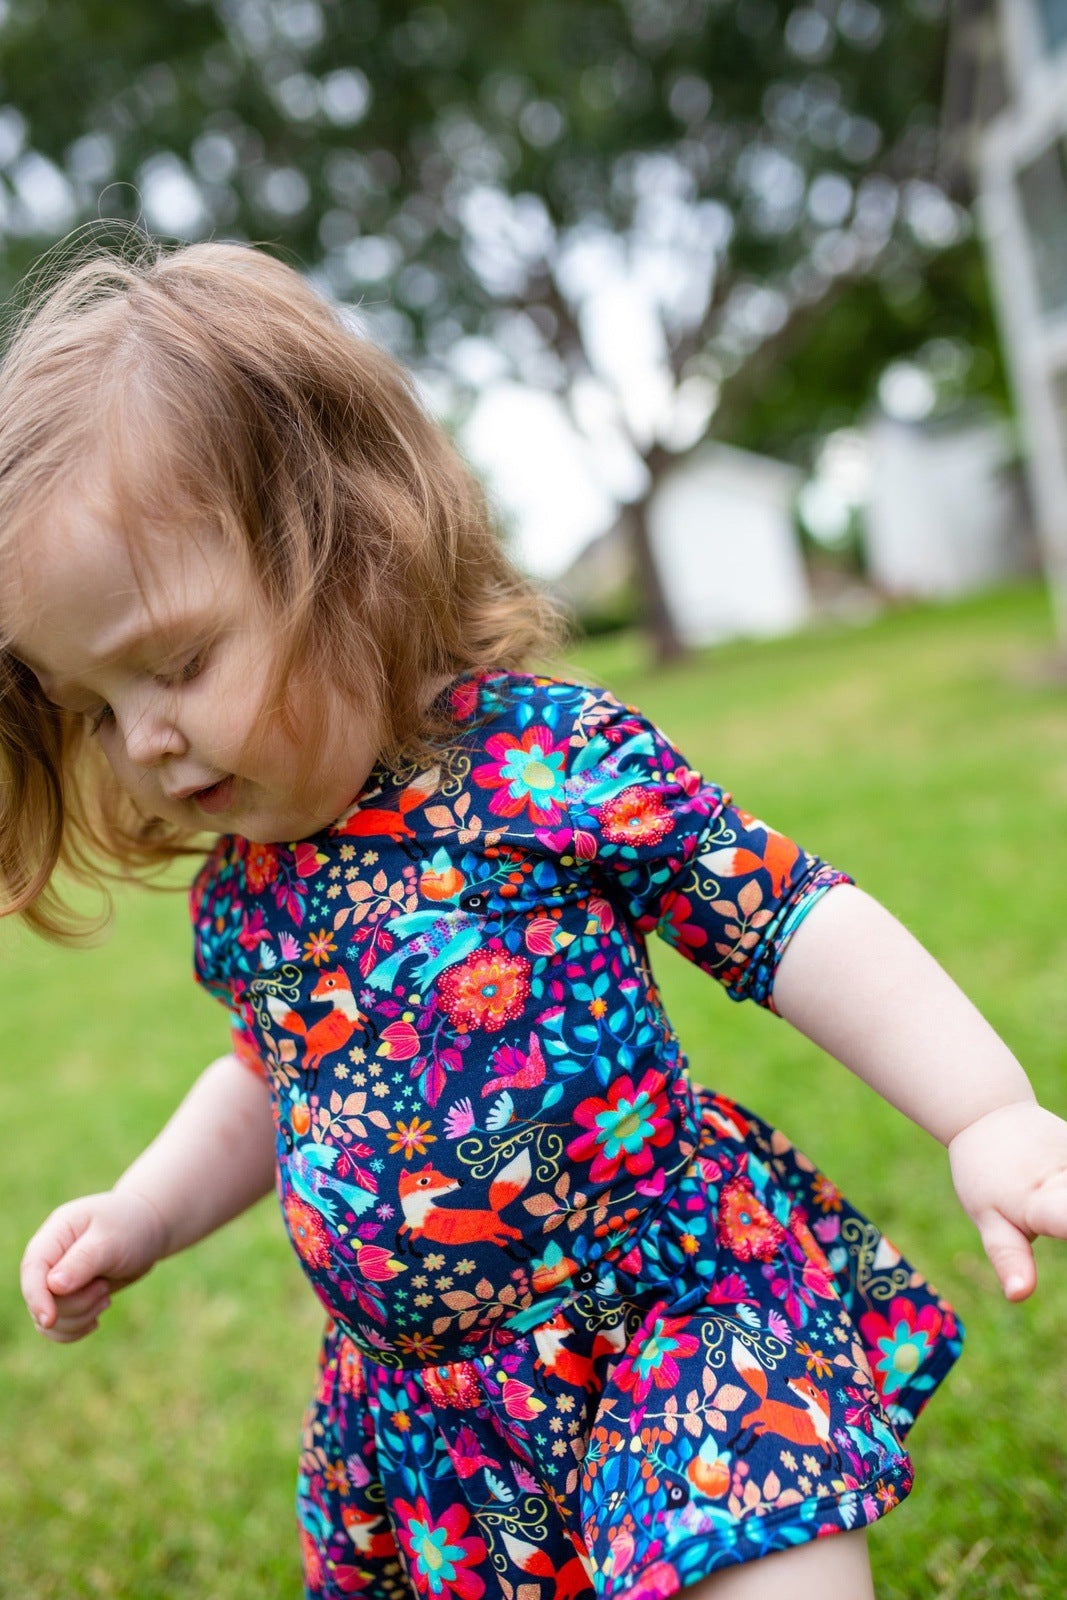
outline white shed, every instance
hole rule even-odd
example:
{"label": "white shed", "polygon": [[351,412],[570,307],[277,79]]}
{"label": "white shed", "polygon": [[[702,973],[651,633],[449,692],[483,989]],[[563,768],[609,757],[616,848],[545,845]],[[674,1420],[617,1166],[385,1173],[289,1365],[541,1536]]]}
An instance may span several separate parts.
{"label": "white shed", "polygon": [[1027,515],[1014,474],[1005,469],[1011,454],[1011,432],[999,421],[977,420],[966,425],[905,422],[881,415],[866,427],[869,476],[864,535],[867,570],[882,591],[900,597],[942,598],[977,590],[1034,568],[1033,542],[1027,535]]}
{"label": "white shed", "polygon": [[699,645],[739,636],[769,636],[786,633],[802,625],[810,616],[810,595],[791,510],[804,477],[797,469],[771,459],[716,443],[694,451],[664,478],[649,507],[649,530],[665,593],[681,636],[686,644]]}

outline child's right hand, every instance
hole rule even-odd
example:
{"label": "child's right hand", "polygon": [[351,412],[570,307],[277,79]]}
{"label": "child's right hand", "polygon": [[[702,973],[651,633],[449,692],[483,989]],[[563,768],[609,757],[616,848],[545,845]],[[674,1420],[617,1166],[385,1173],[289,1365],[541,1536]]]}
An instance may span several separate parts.
{"label": "child's right hand", "polygon": [[133,1190],[116,1189],[74,1200],[53,1211],[27,1245],[21,1265],[21,1289],[39,1332],[55,1342],[74,1342],[94,1330],[113,1293],[138,1279],[166,1252],[166,1231],[163,1219],[151,1202]]}

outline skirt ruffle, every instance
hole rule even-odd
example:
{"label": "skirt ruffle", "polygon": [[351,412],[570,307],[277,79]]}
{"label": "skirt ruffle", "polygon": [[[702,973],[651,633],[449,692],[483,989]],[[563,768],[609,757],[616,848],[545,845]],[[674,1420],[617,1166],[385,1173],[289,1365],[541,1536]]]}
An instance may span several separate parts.
{"label": "skirt ruffle", "polygon": [[298,1498],[307,1597],[450,1600],[590,1600],[624,1595],[664,1597],[724,1566],[873,1522],[909,1493],[913,1468],[901,1440],[961,1349],[962,1331],[950,1307],[786,1137],[734,1103],[694,1084],[702,1116],[699,1148],[673,1196],[624,1258],[591,1270],[509,1320],[493,1354],[439,1366],[399,1369],[369,1360],[338,1327],[329,1324],[321,1353],[318,1391],[305,1420]]}

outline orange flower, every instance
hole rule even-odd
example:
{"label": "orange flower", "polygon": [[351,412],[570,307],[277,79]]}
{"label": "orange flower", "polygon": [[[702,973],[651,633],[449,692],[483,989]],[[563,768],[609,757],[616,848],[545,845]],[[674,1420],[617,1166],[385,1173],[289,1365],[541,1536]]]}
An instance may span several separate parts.
{"label": "orange flower", "polygon": [[414,1154],[423,1155],[427,1153],[428,1142],[436,1142],[437,1136],[429,1132],[432,1125],[431,1121],[419,1122],[414,1116],[408,1125],[397,1122],[395,1131],[389,1134],[390,1154],[395,1154],[403,1150],[404,1158],[408,1159]]}
{"label": "orange flower", "polygon": [[842,1202],[842,1195],[835,1185],[823,1176],[819,1174],[813,1182],[812,1189],[815,1200],[824,1211],[840,1211]]}
{"label": "orange flower", "polygon": [[[439,1357],[440,1347],[436,1341],[423,1335],[406,1335],[402,1334],[397,1337],[397,1348],[406,1354],[410,1354],[425,1362],[431,1362]],[[396,1425],[401,1428],[410,1428],[410,1420],[406,1412],[400,1411],[396,1413]]]}
{"label": "orange flower", "polygon": [[252,893],[258,893],[275,880],[278,870],[278,851],[270,845],[257,843],[249,843],[245,859],[245,873],[247,886]]}
{"label": "orange flower", "polygon": [[479,1028],[489,1032],[497,1032],[521,1014],[529,995],[530,964],[520,955],[511,956],[505,950],[480,950],[462,963],[447,969],[440,978],[438,992],[442,1006],[454,1024],[461,1029]]}
{"label": "orange flower", "polygon": [[313,961],[316,967],[322,964],[337,948],[329,932],[321,930],[317,933],[312,933],[305,943],[303,953],[305,959]]}
{"label": "orange flower", "polygon": [[830,1362],[822,1351],[812,1349],[806,1341],[799,1341],[796,1346],[797,1353],[805,1357],[807,1370],[815,1373],[816,1377],[829,1377],[832,1371],[832,1367]]}
{"label": "orange flower", "polygon": [[283,1209],[288,1229],[294,1245],[302,1259],[313,1268],[327,1267],[331,1264],[330,1243],[320,1213],[293,1194],[289,1194],[284,1198]]}
{"label": "orange flower", "polygon": [[656,792],[647,786],[635,785],[624,790],[600,808],[602,831],[605,838],[611,842],[634,845],[654,844],[663,839],[673,826],[671,815]]}
{"label": "orange flower", "polygon": [[778,1251],[786,1235],[784,1229],[756,1196],[750,1182],[743,1178],[734,1178],[721,1190],[717,1229],[719,1243],[727,1248],[741,1261],[770,1261]]}

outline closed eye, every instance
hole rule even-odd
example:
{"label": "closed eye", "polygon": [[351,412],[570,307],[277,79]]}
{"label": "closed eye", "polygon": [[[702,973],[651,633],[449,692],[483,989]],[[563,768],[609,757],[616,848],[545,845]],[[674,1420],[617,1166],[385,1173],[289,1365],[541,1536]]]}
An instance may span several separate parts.
{"label": "closed eye", "polygon": [[90,735],[94,736],[98,734],[105,724],[113,720],[113,712],[108,704],[103,704],[92,713],[86,713]]}
{"label": "closed eye", "polygon": [[203,672],[208,657],[208,647],[203,647],[179,666],[171,670],[155,673],[154,678],[162,687],[178,687],[193,681]]}

